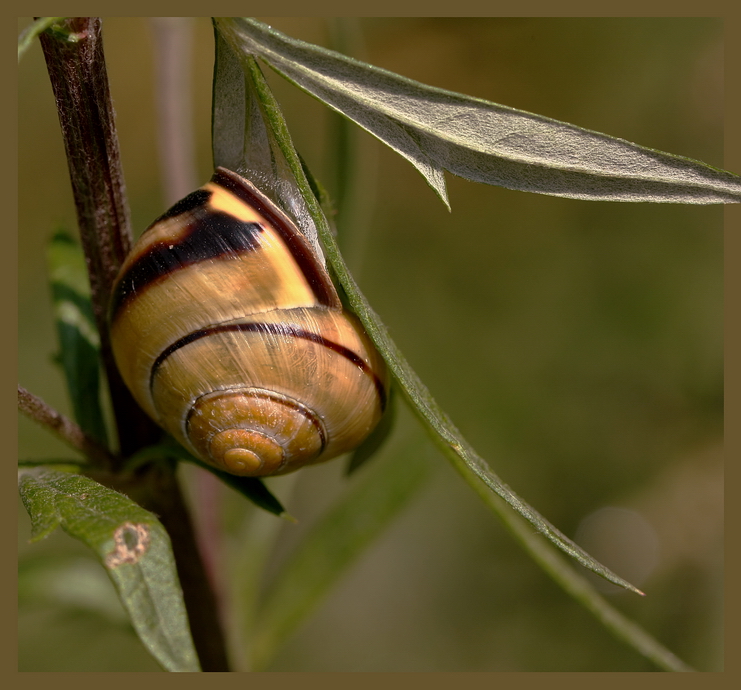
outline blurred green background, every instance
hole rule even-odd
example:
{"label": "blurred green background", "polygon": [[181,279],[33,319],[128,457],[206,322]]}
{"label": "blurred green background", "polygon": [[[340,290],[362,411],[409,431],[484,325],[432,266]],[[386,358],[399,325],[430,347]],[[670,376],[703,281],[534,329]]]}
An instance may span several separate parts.
{"label": "blurred green background", "polygon": [[[645,591],[647,598],[608,591],[607,596],[687,662],[702,670],[722,670],[722,208],[587,202],[525,194],[448,178],[452,213],[447,211],[411,166],[363,134],[365,249],[349,256],[366,295],[407,358],[466,437],[504,480],[566,534]],[[270,671],[642,671],[654,667],[612,637],[539,571],[442,459],[434,480],[283,649]],[[721,19],[374,19],[361,20],[365,60],[420,81],[547,116],[723,167],[723,28]],[[20,596],[19,610],[20,670],[156,670],[123,618],[104,574],[83,548],[61,534],[30,547],[28,520],[19,502]],[[57,226],[74,228],[75,220],[58,121],[39,45],[19,65],[20,383],[69,414],[61,376],[50,360],[56,348],[44,261],[45,243]],[[139,232],[164,210],[154,124],[151,26],[142,18],[104,20],[104,43],[134,226]],[[333,190],[327,150],[328,111],[297,89],[272,79],[297,146],[313,170]],[[210,84],[213,55],[210,21],[194,19],[193,108],[200,182],[210,177]],[[342,483],[340,462],[301,472],[291,510],[306,525],[323,509]],[[19,425],[21,457],[70,457],[68,450],[23,418]],[[297,38],[328,45],[331,26],[322,19],[269,18],[269,24]],[[285,526],[287,544],[298,528]]]}

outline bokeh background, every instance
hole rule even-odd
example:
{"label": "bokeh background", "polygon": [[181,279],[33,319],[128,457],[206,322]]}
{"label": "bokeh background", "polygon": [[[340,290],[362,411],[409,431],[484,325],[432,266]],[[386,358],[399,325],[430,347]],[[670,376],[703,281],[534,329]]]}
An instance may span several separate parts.
{"label": "bokeh background", "polygon": [[[349,258],[370,301],[413,366],[466,437],[504,480],[566,534],[647,593],[645,598],[607,590],[606,597],[699,670],[722,670],[722,208],[587,202],[532,195],[448,178],[452,213],[447,211],[411,166],[363,134],[361,145],[365,196],[358,201],[367,232],[362,252],[355,244]],[[654,667],[607,633],[533,564],[452,470],[433,453],[434,479],[283,648],[270,671],[642,671]],[[723,167],[723,25],[720,19],[373,18],[360,21],[359,58],[423,82],[537,113]],[[126,622],[104,573],[84,549],[59,532],[41,544],[28,545],[30,526],[19,501],[19,670],[156,670]],[[58,121],[39,46],[35,46],[19,67],[19,148],[20,382],[63,412],[70,412],[60,373],[51,362],[56,346],[44,259],[45,242],[58,225],[74,229],[75,220]],[[140,230],[165,209],[156,150],[151,25],[144,19],[105,19],[104,41],[134,227]],[[328,110],[276,78],[275,87],[296,144],[312,169],[333,190],[332,168],[327,153]],[[209,134],[213,51],[210,21],[193,19],[193,117],[200,184],[211,174]],[[291,511],[308,525],[342,488],[341,465],[334,463],[302,472],[295,489]],[[68,450],[23,418],[19,424],[21,457],[70,457]],[[328,45],[333,26],[323,19],[269,18],[271,25],[297,38]]]}

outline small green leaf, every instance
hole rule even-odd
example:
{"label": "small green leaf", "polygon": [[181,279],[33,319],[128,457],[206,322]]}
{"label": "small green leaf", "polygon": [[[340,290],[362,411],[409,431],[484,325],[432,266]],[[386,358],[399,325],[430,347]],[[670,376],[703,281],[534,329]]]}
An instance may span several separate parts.
{"label": "small green leaf", "polygon": [[198,671],[199,667],[189,628],[168,535],[155,517],[122,494],[107,488],[84,476],[46,468],[21,471],[19,485],[22,500],[32,520],[32,540],[36,541],[47,536],[58,526],[91,548],[106,569],[142,642],[165,669],[172,671]]}
{"label": "small green leaf", "polygon": [[291,519],[280,502],[267,488],[259,478],[251,477],[241,477],[224,472],[197,459],[173,439],[168,436],[159,444],[145,448],[133,455],[128,461],[128,466],[130,470],[140,464],[160,461],[164,459],[173,458],[195,464],[215,475],[223,482],[259,507],[277,516]]}
{"label": "small green leaf", "polygon": [[36,38],[42,33],[64,18],[65,17],[40,17],[22,31],[18,39],[18,62],[28,50]]}
{"label": "small green leaf", "polygon": [[60,349],[58,360],[63,369],[72,403],[75,419],[86,434],[105,446],[107,437],[100,401],[99,347],[100,343],[93,313],[87,272],[83,252],[77,243],[64,231],[58,231],[51,240],[47,253],[54,310]]}
{"label": "small green leaf", "polygon": [[277,648],[309,614],[352,564],[389,525],[424,485],[434,466],[421,435],[417,433],[358,474],[357,482],[311,531],[271,581],[271,585],[260,601],[253,650],[253,660],[256,671],[264,668]]}
{"label": "small green leaf", "polygon": [[224,472],[200,462],[196,461],[197,464],[217,476],[220,480],[259,507],[277,516],[292,519],[283,506],[259,478],[251,477],[241,477]]}
{"label": "small green leaf", "polygon": [[444,177],[445,170],[467,179],[517,190],[589,200],[638,201],[707,204],[741,201],[741,177],[694,160],[662,152],[542,116],[432,87],[317,46],[291,38],[251,18],[218,18],[216,24],[233,50],[256,54],[293,83],[364,128],[412,163],[448,206]]}

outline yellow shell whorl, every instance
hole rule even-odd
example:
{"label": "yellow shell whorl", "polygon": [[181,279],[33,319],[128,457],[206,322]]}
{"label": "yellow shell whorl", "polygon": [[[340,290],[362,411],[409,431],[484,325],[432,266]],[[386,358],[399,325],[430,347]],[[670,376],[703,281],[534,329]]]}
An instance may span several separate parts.
{"label": "yellow shell whorl", "polygon": [[244,476],[264,476],[292,471],[294,459],[303,464],[320,455],[325,445],[326,434],[322,422],[314,413],[299,402],[286,396],[256,388],[242,388],[217,391],[203,395],[193,405],[186,421],[187,437],[201,457],[209,458],[215,466],[232,474]]}
{"label": "yellow shell whorl", "polygon": [[199,459],[230,473],[249,477],[281,474],[352,451],[367,437],[384,412],[388,381],[385,365],[357,319],[346,313],[324,264],[292,221],[253,185],[235,173],[219,167],[211,181],[176,204],[145,231],[128,256],[115,283],[110,308],[111,343],[121,376],[143,410]]}

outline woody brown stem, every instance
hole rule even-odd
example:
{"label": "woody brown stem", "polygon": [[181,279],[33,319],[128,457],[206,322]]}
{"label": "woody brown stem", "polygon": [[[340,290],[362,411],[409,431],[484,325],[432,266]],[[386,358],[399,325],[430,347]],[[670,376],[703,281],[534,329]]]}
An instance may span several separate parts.
{"label": "woody brown stem", "polygon": [[85,434],[77,424],[48,405],[45,401],[18,385],[18,404],[19,410],[31,419],[46,427],[68,445],[81,453],[100,466],[110,469],[117,464],[117,459],[107,449]]}
{"label": "woody brown stem", "polygon": [[78,17],[67,19],[40,37],[55,98],[64,141],[81,239],[89,272],[93,309],[101,341],[101,354],[107,377],[116,420],[121,454],[125,457],[156,440],[159,434],[157,429],[136,404],[121,380],[113,359],[107,325],[107,306],[111,287],[123,260],[131,247],[131,230],[113,112],[111,104],[101,36],[100,18]]}
{"label": "woody brown stem", "polygon": [[[101,355],[107,376],[118,433],[122,459],[157,440],[161,432],[139,408],[122,382],[113,359],[107,322],[107,306],[112,284],[131,245],[130,223],[104,58],[100,18],[67,18],[40,37],[57,106],[65,146],[81,238],[90,277],[92,303],[101,342]],[[116,475],[121,465],[115,464],[106,484],[128,482],[127,493],[157,515],[169,533],[196,649],[204,671],[228,671],[224,639],[217,616],[215,602],[195,540],[189,516],[172,468],[154,465],[132,476]],[[52,415],[49,422],[52,426],[60,420]]]}

